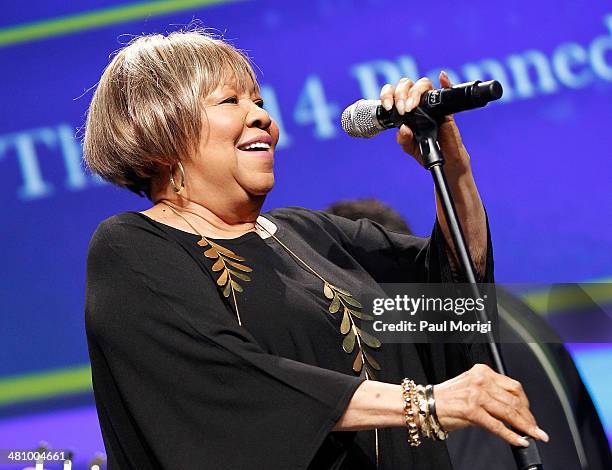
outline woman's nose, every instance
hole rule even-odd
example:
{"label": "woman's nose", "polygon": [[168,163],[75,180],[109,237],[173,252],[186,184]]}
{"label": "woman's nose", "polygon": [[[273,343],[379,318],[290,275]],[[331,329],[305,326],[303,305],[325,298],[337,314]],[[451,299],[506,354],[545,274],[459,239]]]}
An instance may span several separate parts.
{"label": "woman's nose", "polygon": [[271,124],[272,120],[268,112],[254,103],[252,103],[251,108],[247,117],[247,125],[250,127],[255,127],[263,129],[267,129]]}

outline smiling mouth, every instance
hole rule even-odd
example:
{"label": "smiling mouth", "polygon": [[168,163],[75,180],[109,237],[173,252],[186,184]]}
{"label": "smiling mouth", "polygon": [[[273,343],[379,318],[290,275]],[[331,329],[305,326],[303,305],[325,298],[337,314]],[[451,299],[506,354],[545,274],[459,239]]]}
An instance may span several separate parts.
{"label": "smiling mouth", "polygon": [[256,142],[245,146],[239,147],[239,151],[240,150],[247,152],[267,152],[272,149],[271,145],[265,142]]}
{"label": "smiling mouth", "polygon": [[272,154],[272,150],[270,149],[261,149],[245,150],[239,149],[241,152],[253,154],[253,155],[264,154],[269,155],[267,154]]}

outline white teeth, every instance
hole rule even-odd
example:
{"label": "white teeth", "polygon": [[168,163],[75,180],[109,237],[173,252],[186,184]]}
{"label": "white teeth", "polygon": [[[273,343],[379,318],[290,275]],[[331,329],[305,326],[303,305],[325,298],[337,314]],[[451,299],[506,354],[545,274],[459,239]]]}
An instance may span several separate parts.
{"label": "white teeth", "polygon": [[244,147],[241,148],[244,150],[260,148],[258,149],[264,149],[266,150],[271,148],[270,144],[263,142],[256,142]]}

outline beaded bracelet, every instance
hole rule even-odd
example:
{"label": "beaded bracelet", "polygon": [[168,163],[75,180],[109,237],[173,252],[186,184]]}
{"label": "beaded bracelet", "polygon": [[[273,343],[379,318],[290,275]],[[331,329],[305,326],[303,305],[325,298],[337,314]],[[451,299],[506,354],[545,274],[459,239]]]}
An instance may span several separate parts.
{"label": "beaded bracelet", "polygon": [[403,390],[404,407],[405,421],[408,428],[408,439],[411,447],[417,447],[422,443],[419,435],[419,429],[415,418],[415,414],[413,407],[416,386],[414,382],[408,378],[404,378],[401,383]]}

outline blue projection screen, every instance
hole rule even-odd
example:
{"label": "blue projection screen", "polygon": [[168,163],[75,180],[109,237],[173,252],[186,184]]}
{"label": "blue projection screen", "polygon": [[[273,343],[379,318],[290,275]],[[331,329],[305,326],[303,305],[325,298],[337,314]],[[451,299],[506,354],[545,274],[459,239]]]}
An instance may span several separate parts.
{"label": "blue projection screen", "polygon": [[[197,19],[248,52],[256,64],[266,106],[281,128],[281,139],[276,157],[277,184],[266,201],[266,209],[291,205],[320,209],[341,198],[376,197],[398,209],[419,235],[429,234],[435,215],[431,176],[398,148],[393,130],[369,140],[352,139],[343,133],[338,118],[345,107],[360,98],[377,98],[382,84],[429,75],[436,82],[441,68],[456,82],[495,78],[504,85],[504,99],[483,109],[456,116],[491,224],[498,282],[543,283],[609,281],[612,275],[611,185],[612,7],[608,2],[551,1],[470,2],[468,8],[446,0],[427,7],[413,2],[369,1],[224,1],[132,2],[89,0],[71,4],[39,1],[5,4],[0,22],[1,103],[0,124],[0,166],[3,176],[2,264],[0,370],[0,390],[22,377],[56,371],[75,372],[75,391],[88,363],[83,321],[85,258],[88,242],[98,223],[116,212],[148,208],[148,201],[99,181],[83,169],[80,139],[87,107],[97,81],[113,52],[138,34],[176,30]],[[597,406],[612,426],[612,408],[601,399]],[[14,396],[0,393],[0,405],[11,405]]]}

